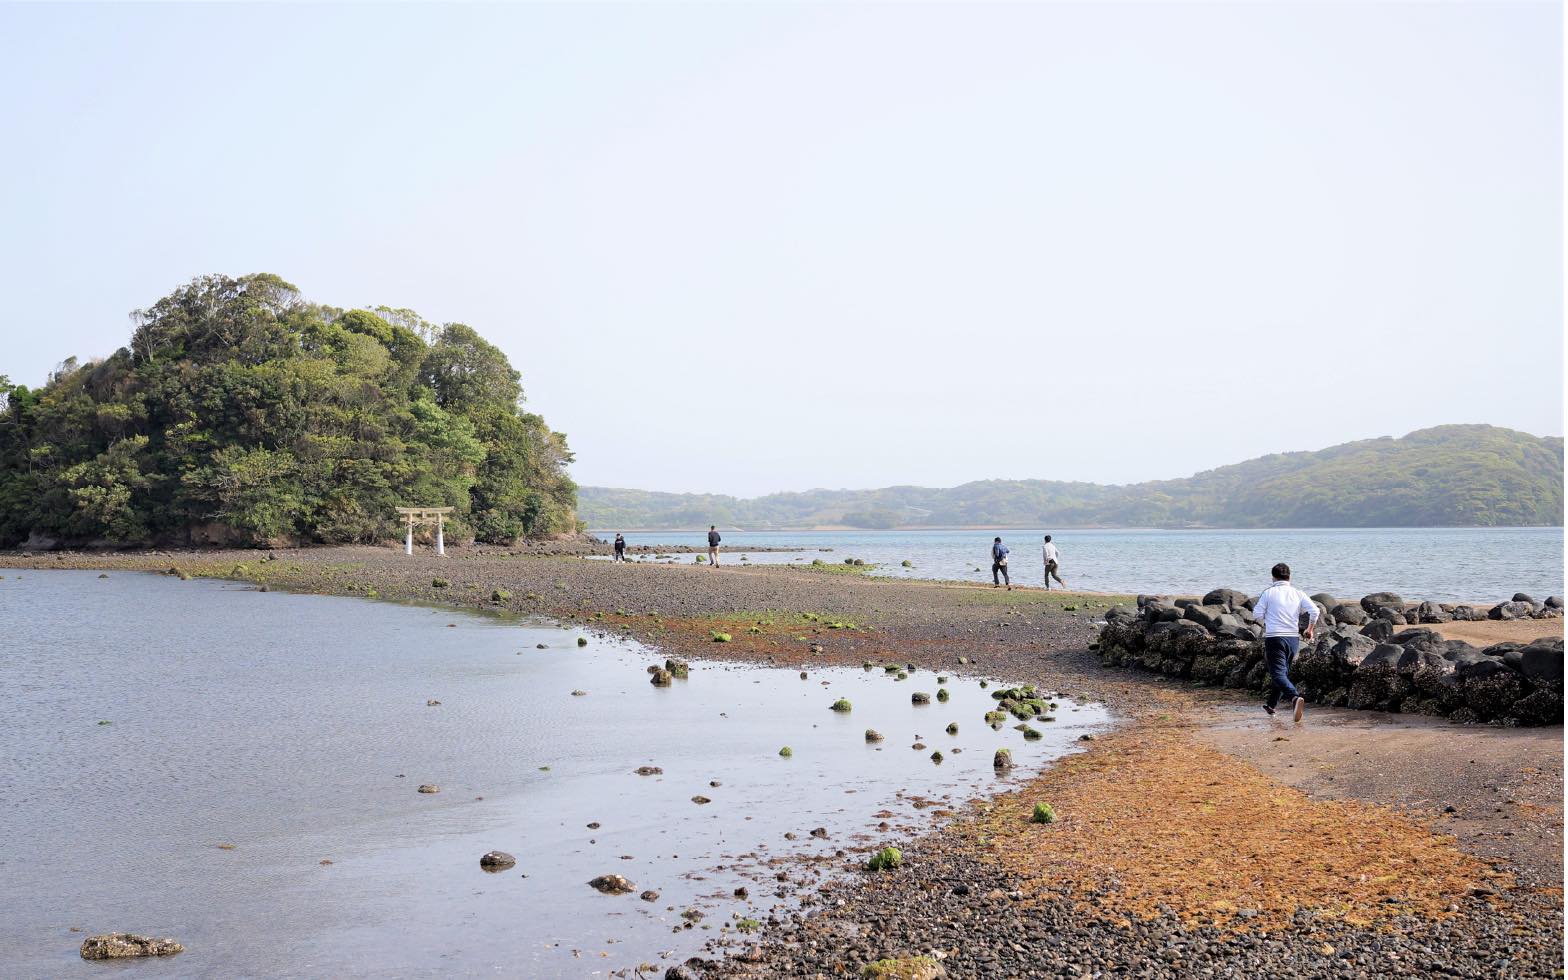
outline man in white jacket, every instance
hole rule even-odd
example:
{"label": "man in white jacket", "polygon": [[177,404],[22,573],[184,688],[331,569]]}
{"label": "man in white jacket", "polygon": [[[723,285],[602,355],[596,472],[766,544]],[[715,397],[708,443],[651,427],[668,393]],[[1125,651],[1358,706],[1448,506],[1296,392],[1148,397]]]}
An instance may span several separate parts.
{"label": "man in white jacket", "polygon": [[[1298,723],[1303,719],[1305,699],[1290,681],[1288,671],[1299,650],[1300,639],[1304,636],[1311,641],[1319,615],[1316,605],[1309,597],[1290,583],[1291,571],[1288,565],[1282,562],[1272,568],[1273,583],[1259,597],[1252,611],[1254,619],[1264,626],[1264,651],[1272,685],[1264,706],[1266,713],[1272,717],[1282,697],[1293,699],[1294,719]],[[1299,624],[1303,613],[1307,616],[1308,624],[1303,632]]]}
{"label": "man in white jacket", "polygon": [[1045,535],[1043,540],[1042,553],[1044,568],[1044,580],[1045,588],[1049,591],[1051,578],[1055,578],[1059,586],[1065,587],[1065,584],[1057,573],[1059,558],[1059,553],[1057,547],[1052,541],[1052,535]]}

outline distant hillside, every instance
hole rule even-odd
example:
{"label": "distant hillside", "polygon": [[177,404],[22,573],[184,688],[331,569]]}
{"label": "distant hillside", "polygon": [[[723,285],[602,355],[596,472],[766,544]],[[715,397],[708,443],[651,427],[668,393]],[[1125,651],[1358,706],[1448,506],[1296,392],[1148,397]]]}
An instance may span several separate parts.
{"label": "distant hillside", "polygon": [[590,527],[664,529],[720,526],[760,529],[845,525],[866,528],[920,526],[1079,527],[1314,527],[1563,525],[1563,440],[1486,425],[1450,425],[1420,430],[1403,437],[1362,440],[1318,451],[1275,454],[1177,479],[1120,486],[1038,480],[984,480],[942,490],[905,486],[860,491],[816,490],[744,499],[726,496],[583,487],[579,493],[580,515]]}

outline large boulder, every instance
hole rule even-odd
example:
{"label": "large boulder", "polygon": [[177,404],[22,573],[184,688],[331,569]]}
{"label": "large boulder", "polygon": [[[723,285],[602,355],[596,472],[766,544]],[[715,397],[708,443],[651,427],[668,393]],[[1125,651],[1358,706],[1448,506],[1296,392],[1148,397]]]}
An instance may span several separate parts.
{"label": "large boulder", "polygon": [[1342,623],[1359,626],[1365,624],[1369,618],[1368,613],[1358,604],[1340,603],[1329,608],[1330,613],[1338,623]]}
{"label": "large boulder", "polygon": [[1394,624],[1386,620],[1380,619],[1375,619],[1362,628],[1360,633],[1376,642],[1388,642],[1395,633]]}
{"label": "large boulder", "polygon": [[1368,637],[1341,629],[1336,629],[1322,634],[1301,652],[1296,661],[1296,668],[1309,690],[1321,693],[1346,686],[1358,666],[1378,645]]}
{"label": "large boulder", "polygon": [[1391,607],[1402,612],[1404,603],[1403,597],[1391,592],[1376,592],[1363,597],[1360,601],[1362,608],[1370,615],[1376,615],[1379,608]]}
{"label": "large boulder", "polygon": [[1473,672],[1463,677],[1463,693],[1465,705],[1481,720],[1486,721],[1505,718],[1511,715],[1515,704],[1521,701],[1527,693],[1526,685],[1517,673],[1499,664],[1499,669],[1485,673]]}
{"label": "large boulder", "polygon": [[1488,619],[1506,621],[1529,618],[1535,613],[1535,606],[1531,603],[1515,600],[1498,604],[1490,609],[1488,613]]}
{"label": "large boulder", "polygon": [[1185,618],[1198,624],[1209,630],[1214,629],[1221,625],[1221,618],[1226,616],[1226,606],[1204,604],[1202,605],[1191,605],[1185,608]]}
{"label": "large boulder", "polygon": [[1436,603],[1424,601],[1417,608],[1417,621],[1421,623],[1441,623],[1448,622],[1453,618],[1451,613]]}
{"label": "large boulder", "polygon": [[1536,605],[1536,600],[1527,594],[1521,592],[1517,592],[1512,597],[1512,601],[1526,603],[1532,605]]}
{"label": "large boulder", "polygon": [[1509,717],[1518,723],[1532,725],[1548,725],[1561,724],[1564,716],[1564,707],[1562,682],[1547,682],[1536,686],[1531,692],[1514,703],[1509,710]]}
{"label": "large boulder", "polygon": [[1164,600],[1158,600],[1146,604],[1142,609],[1146,620],[1151,623],[1162,622],[1172,622],[1180,620],[1183,616],[1183,609],[1171,602]]}
{"label": "large boulder", "polygon": [[1354,674],[1348,693],[1348,707],[1360,710],[1375,710],[1398,711],[1400,703],[1410,694],[1414,687],[1407,673],[1419,660],[1419,654],[1406,651],[1404,647],[1390,643],[1380,643],[1364,658]]}
{"label": "large boulder", "polygon": [[1342,604],[1341,600],[1327,593],[1321,592],[1310,596],[1310,600],[1326,608],[1331,609],[1335,606]]}
{"label": "large boulder", "polygon": [[1227,588],[1218,588],[1206,593],[1202,600],[1202,604],[1206,606],[1227,606],[1233,609],[1244,608],[1251,599],[1246,593]]}
{"label": "large boulder", "polygon": [[1528,645],[1504,655],[1504,661],[1531,682],[1551,681],[1562,682],[1564,675],[1564,647],[1562,638],[1543,638],[1532,642]]}
{"label": "large boulder", "polygon": [[1450,615],[1454,621],[1474,621],[1485,617],[1474,607],[1467,604],[1458,604],[1453,606]]}

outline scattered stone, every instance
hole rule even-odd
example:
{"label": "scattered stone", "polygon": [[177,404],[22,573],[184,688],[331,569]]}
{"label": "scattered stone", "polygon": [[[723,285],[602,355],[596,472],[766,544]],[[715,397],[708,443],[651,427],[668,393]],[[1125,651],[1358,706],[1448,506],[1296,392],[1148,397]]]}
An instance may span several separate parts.
{"label": "scattered stone", "polygon": [[713,802],[709,798],[699,795],[694,795],[691,799],[692,802],[699,805],[703,805]]}
{"label": "scattered stone", "polygon": [[418,787],[417,793],[426,794],[435,794],[440,792],[439,787],[432,784],[423,784]]}
{"label": "scattered stone", "polygon": [[500,851],[491,851],[481,856],[479,863],[481,868],[487,871],[496,872],[515,866],[516,862],[515,857],[508,853]]}
{"label": "scattered stone", "polygon": [[635,885],[623,876],[616,874],[609,874],[594,878],[588,884],[602,893],[609,894],[624,894],[635,890]]}
{"label": "scattered stone", "polygon": [[868,862],[867,867],[872,872],[897,868],[902,864],[902,855],[899,849],[892,847],[888,847],[876,853]]}
{"label": "scattered stone", "polygon": [[129,933],[114,933],[91,937],[83,941],[80,950],[81,958],[88,960],[165,956],[177,954],[185,950],[183,945],[173,939],[148,937]]}
{"label": "scattered stone", "polygon": [[825,827],[818,827],[813,829],[809,832],[811,837],[822,839],[827,839],[829,835]]}
{"label": "scattered stone", "polygon": [[574,690],[570,692],[572,697],[579,697],[586,696],[588,692],[581,690]]}
{"label": "scattered stone", "polygon": [[865,733],[865,741],[869,743],[874,742],[879,742],[884,740],[884,736],[875,730],[873,729],[867,729]]}
{"label": "scattered stone", "polygon": [[779,756],[787,758],[792,757],[793,753],[791,748],[788,746],[784,746],[779,751]]}
{"label": "scattered stone", "polygon": [[443,703],[441,701],[434,699],[428,699],[426,703],[429,707],[439,706]]}
{"label": "scattered stone", "polygon": [[658,900],[661,894],[658,891],[649,889],[642,892],[639,897],[646,902],[654,902]]}
{"label": "scattered stone", "polygon": [[660,775],[664,774],[662,768],[655,766],[640,766],[635,771],[636,774],[645,776]]}
{"label": "scattered stone", "polygon": [[1055,823],[1057,818],[1054,809],[1050,804],[1042,802],[1037,802],[1034,806],[1031,817],[1031,822],[1043,824]]}

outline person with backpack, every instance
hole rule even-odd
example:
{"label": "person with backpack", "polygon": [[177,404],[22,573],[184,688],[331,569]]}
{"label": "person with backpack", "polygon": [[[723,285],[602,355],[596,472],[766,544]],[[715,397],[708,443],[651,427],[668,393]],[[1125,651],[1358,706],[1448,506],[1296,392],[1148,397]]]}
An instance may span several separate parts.
{"label": "person with backpack", "polygon": [[998,536],[994,540],[991,550],[992,560],[993,588],[1000,587],[1002,581],[1006,581],[1007,590],[1011,591],[1010,579],[1007,562],[1009,549],[1002,543],[1002,539]]}
{"label": "person with backpack", "polygon": [[722,539],[715,526],[711,526],[707,536],[709,564],[713,567],[719,566],[719,545]]}
{"label": "person with backpack", "polygon": [[[1292,699],[1294,721],[1300,723],[1304,716],[1305,698],[1289,679],[1288,672],[1298,652],[1301,638],[1311,641],[1319,614],[1316,604],[1304,593],[1291,584],[1291,569],[1282,561],[1271,568],[1273,583],[1261,593],[1252,610],[1253,619],[1264,626],[1264,649],[1268,672],[1272,683],[1264,708],[1268,716],[1273,716],[1282,697]],[[1305,627],[1300,626],[1303,615],[1308,620]]]}
{"label": "person with backpack", "polygon": [[614,554],[614,560],[617,562],[625,561],[625,555],[626,543],[622,533],[616,533],[613,544]]}

